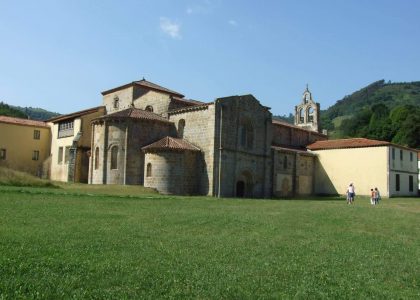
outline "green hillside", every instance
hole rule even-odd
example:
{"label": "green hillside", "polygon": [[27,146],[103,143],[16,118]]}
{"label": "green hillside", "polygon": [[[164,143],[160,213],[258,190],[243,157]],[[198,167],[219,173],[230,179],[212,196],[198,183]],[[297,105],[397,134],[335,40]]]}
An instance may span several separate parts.
{"label": "green hillside", "polygon": [[40,108],[26,107],[14,106],[10,106],[13,107],[13,108],[22,112],[29,116],[30,119],[37,120],[46,120],[56,116],[60,115],[59,113],[48,111],[44,109]]}
{"label": "green hillside", "polygon": [[51,112],[41,108],[25,107],[24,107],[9,105],[3,102],[0,102],[0,115],[15,117],[20,118],[28,118],[34,120],[46,120],[59,115],[61,114],[55,112]]}
{"label": "green hillside", "polygon": [[398,144],[415,148],[420,148],[420,81],[415,82],[393,83],[380,80],[369,85],[345,97],[326,110],[321,112],[321,123],[323,128],[328,130],[331,138],[338,138],[361,137],[390,141]]}
{"label": "green hillside", "polygon": [[0,115],[13,117],[22,118],[27,118],[27,115],[21,111],[10,106],[3,102],[0,102]]}

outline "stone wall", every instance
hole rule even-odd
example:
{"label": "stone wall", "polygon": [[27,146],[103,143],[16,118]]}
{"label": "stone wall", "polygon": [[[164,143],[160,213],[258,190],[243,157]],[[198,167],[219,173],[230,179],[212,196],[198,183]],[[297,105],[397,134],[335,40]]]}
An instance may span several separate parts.
{"label": "stone wall", "polygon": [[215,111],[213,103],[205,106],[187,108],[178,112],[169,114],[169,120],[174,123],[179,134],[179,124],[180,120],[185,120],[185,125],[182,138],[198,147],[202,150],[202,160],[200,163],[200,171],[198,175],[200,179],[198,193],[204,195],[213,195],[213,190],[214,178],[213,180],[215,145]]}
{"label": "stone wall", "polygon": [[244,197],[269,197],[271,193],[270,178],[271,113],[252,96],[236,96],[224,98],[220,98],[216,100],[215,145],[216,152],[215,157],[215,194],[227,197],[237,196]]}
{"label": "stone wall", "polygon": [[[167,194],[188,195],[197,194],[199,191],[199,178],[198,174],[200,170],[197,167],[197,161],[199,161],[199,152],[185,151],[158,151],[160,152],[145,153],[145,167],[144,171],[146,175],[145,178],[144,186],[157,189],[160,193]],[[150,176],[147,176],[147,167],[150,163]]]}
{"label": "stone wall", "polygon": [[159,140],[167,136],[175,136],[175,129],[173,123],[168,123],[148,121],[144,120],[138,121],[131,120],[128,132],[127,152],[126,169],[126,177],[125,184],[139,184],[143,185],[144,181],[144,154],[141,150],[141,148]]}
{"label": "stone wall", "polygon": [[[154,142],[166,136],[175,135],[175,129],[172,123],[156,122],[146,120],[130,119],[128,118],[124,120],[110,120],[95,123],[94,128],[92,154],[90,165],[91,183],[102,184],[102,183],[113,184],[143,184],[144,172],[144,154],[141,150],[141,148]],[[111,169],[111,152],[113,146],[118,146],[117,169]],[[95,152],[97,146],[99,149],[99,167],[95,170]]]}
{"label": "stone wall", "polygon": [[273,149],[273,196],[278,197],[289,197],[312,194],[314,190],[314,182],[315,162],[316,156],[310,153],[305,153],[301,151],[285,150]]}
{"label": "stone wall", "polygon": [[134,89],[133,99],[134,107],[145,110],[147,106],[151,106],[153,108],[153,112],[157,114],[162,114],[167,112],[169,108],[170,101],[170,97],[168,94],[162,93],[155,91],[146,89],[140,86],[135,86]]}
{"label": "stone wall", "polygon": [[273,123],[272,126],[272,145],[282,146],[286,146],[299,147],[303,148],[312,143],[318,140],[326,140],[327,136],[312,131],[299,128],[287,124],[283,124]]}
{"label": "stone wall", "polygon": [[[103,96],[103,104],[106,108],[107,115],[108,114],[112,113],[132,107],[133,97],[133,88],[134,87],[130,86],[129,87],[115,91],[116,92],[109,93]],[[117,108],[114,108],[114,99],[118,97],[119,104]]]}

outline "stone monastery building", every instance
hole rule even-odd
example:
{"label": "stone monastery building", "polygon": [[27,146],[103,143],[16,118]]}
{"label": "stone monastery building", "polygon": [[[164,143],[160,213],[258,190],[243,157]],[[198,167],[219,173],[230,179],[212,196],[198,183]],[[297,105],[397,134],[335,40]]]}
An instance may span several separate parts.
{"label": "stone monastery building", "polygon": [[[344,194],[349,183],[354,182],[358,195],[369,194],[371,188],[378,187],[383,196],[416,196],[419,182],[416,150],[386,142],[360,138],[337,140],[328,140],[326,135],[320,132],[320,105],[314,101],[308,87],[304,91],[301,101],[295,108],[295,125],[273,119],[270,109],[262,104],[252,95],[233,96],[220,98],[208,103],[187,99],[182,94],[142,79],[102,92],[103,102],[101,106],[53,118],[44,123],[28,124],[28,120],[12,118],[0,119],[0,165],[50,177],[52,180],[98,184],[140,185],[157,189],[160,193],[186,195],[206,195],[224,197],[289,197],[314,194]],[[33,135],[33,142],[13,137]],[[32,169],[23,169],[17,162],[21,162]]]}
{"label": "stone monastery building", "polygon": [[[84,181],[94,184],[136,184],[154,188],[163,193],[173,194],[254,197],[289,196],[310,194],[314,193],[314,154],[306,151],[306,146],[320,140],[326,140],[326,135],[319,133],[319,104],[315,103],[308,89],[303,94],[302,104],[296,107],[297,117],[297,126],[274,120],[269,108],[263,105],[252,95],[235,96],[220,98],[208,103],[186,99],[182,94],[163,87],[143,79],[102,92],[104,106],[52,119],[53,133],[51,172],[52,178],[57,180]],[[68,135],[67,145],[58,145]],[[85,142],[90,139],[90,146]]]}

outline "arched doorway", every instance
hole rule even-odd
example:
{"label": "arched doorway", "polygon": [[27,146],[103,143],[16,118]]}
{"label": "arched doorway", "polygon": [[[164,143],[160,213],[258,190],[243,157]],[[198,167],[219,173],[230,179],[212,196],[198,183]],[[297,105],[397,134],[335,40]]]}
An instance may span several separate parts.
{"label": "arched doorway", "polygon": [[240,198],[247,197],[252,197],[253,195],[253,182],[252,175],[250,171],[243,171],[243,172],[238,175],[240,176],[237,176],[236,185],[236,189],[235,193],[236,197],[242,197]]}
{"label": "arched doorway", "polygon": [[243,198],[245,195],[245,182],[241,180],[239,181],[237,181],[236,186],[236,197]]}

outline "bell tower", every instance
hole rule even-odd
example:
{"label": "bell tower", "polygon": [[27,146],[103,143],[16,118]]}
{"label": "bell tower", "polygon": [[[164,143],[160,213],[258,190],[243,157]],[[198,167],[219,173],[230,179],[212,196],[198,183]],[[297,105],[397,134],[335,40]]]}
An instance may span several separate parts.
{"label": "bell tower", "polygon": [[315,102],[312,97],[312,95],[309,89],[307,84],[306,88],[302,96],[302,101],[299,105],[295,106],[295,118],[294,125],[310,130],[314,131],[319,132],[320,128],[320,104]]}

